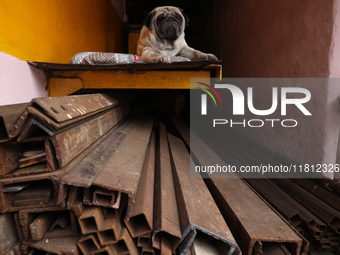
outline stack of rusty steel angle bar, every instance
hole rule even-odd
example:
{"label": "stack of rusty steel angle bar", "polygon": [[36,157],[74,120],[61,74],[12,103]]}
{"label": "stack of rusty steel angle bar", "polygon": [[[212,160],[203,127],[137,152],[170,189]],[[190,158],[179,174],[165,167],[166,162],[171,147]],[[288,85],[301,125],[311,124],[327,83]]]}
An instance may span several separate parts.
{"label": "stack of rusty steel angle bar", "polygon": [[[314,236],[318,236],[323,247],[335,244],[338,230],[337,221],[328,213],[317,219],[306,209],[300,208],[307,205],[304,200],[290,202],[287,196],[301,191],[296,185],[330,203],[338,200],[335,194],[330,201],[321,188],[306,180],[252,181],[247,182],[236,175],[221,179],[204,179],[194,171],[195,165],[224,164],[223,160],[202,141],[197,137],[191,137],[199,141],[199,146],[190,148],[190,129],[178,118],[173,116],[169,118],[154,111],[142,111],[142,106],[132,111],[132,98],[125,95],[102,94],[33,99],[31,103],[0,107],[0,227],[0,254],[11,255],[64,255],[92,254],[109,255],[138,254],[215,255],[284,255],[316,254],[309,251],[309,244],[298,229],[302,223],[307,222]],[[301,195],[311,196],[302,190]]]}
{"label": "stack of rusty steel angle bar", "polygon": [[[193,187],[182,190],[183,185],[190,179],[183,173],[186,169],[177,164],[181,160],[169,146],[166,126],[153,117],[142,114],[140,108],[135,112],[130,112],[130,97],[122,95],[101,94],[34,99],[31,103],[1,107],[0,167],[0,222],[6,222],[0,234],[2,241],[7,233],[12,237],[0,243],[1,254],[27,255],[44,254],[137,254],[183,254],[209,252],[234,255],[242,254],[238,246],[202,179],[192,183]],[[201,211],[201,215],[196,215],[195,203],[188,198],[197,189],[201,189],[202,202],[210,205],[212,211]],[[209,222],[199,221],[212,215],[217,227],[209,227]],[[190,157],[186,151],[184,161]]]}

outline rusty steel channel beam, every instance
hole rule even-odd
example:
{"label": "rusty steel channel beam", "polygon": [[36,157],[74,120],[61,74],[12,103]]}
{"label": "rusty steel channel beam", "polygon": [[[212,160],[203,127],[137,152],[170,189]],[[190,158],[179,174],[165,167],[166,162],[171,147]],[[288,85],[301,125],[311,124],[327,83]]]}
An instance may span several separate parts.
{"label": "rusty steel channel beam", "polygon": [[[206,182],[228,225],[240,248],[244,254],[252,255],[256,242],[277,243],[284,243],[285,245],[293,255],[305,254],[305,249],[301,249],[304,241],[290,227],[287,223],[280,218],[265,202],[252,191],[250,187],[234,174],[228,174],[221,178],[205,179]],[[195,139],[195,146],[190,147],[195,160],[197,160],[196,164],[203,166],[211,166],[217,164],[221,166],[228,165],[213,151],[194,133],[176,117],[172,116],[171,119],[173,123],[186,142],[187,146],[190,146],[190,139]]]}
{"label": "rusty steel channel beam", "polygon": [[279,192],[266,182],[265,180],[261,179],[250,179],[248,178],[244,180],[249,183],[259,194],[263,197],[277,210],[291,223],[293,227],[297,227],[298,226],[302,223],[302,219],[298,211],[293,208],[287,203],[283,200],[279,198],[280,196]]}
{"label": "rusty steel channel beam", "polygon": [[10,105],[0,106],[0,143],[6,142],[10,140],[11,140],[9,135],[12,129],[13,131],[14,127],[14,126],[21,113],[22,113],[29,104],[30,103],[22,103],[20,104],[16,104]]}
{"label": "rusty steel channel beam", "polygon": [[96,177],[92,183],[92,186],[99,187],[109,190],[113,190],[125,194],[129,197],[127,212],[128,214],[131,209],[131,203],[136,193],[144,162],[151,134],[153,123],[154,122],[153,118],[146,116],[141,116],[137,121],[128,134],[119,146],[117,150],[111,156],[108,160],[107,163]]}
{"label": "rusty steel channel beam", "polygon": [[19,241],[17,242],[11,247],[9,251],[6,251],[8,252],[4,254],[7,255],[22,255],[21,244],[21,242]]}
{"label": "rusty steel channel beam", "polygon": [[21,151],[22,145],[14,142],[9,142],[11,143],[6,143],[0,144],[0,175],[4,175],[18,168],[19,166],[20,153]]}
{"label": "rusty steel channel beam", "polygon": [[[231,136],[223,136],[221,143],[228,144],[228,147],[222,146],[219,147],[218,151],[224,154],[230,154],[242,161],[242,165],[266,164],[277,165],[284,165],[288,163],[283,159],[282,159],[264,152],[262,150],[248,144],[244,141]],[[320,221],[320,217],[316,214],[317,210],[315,210],[313,214],[302,202],[296,202],[295,196],[290,196],[281,190],[268,179],[270,177],[282,179],[286,177],[280,174],[272,175],[267,174],[265,181],[272,185],[281,195],[286,200],[285,202],[291,205],[295,210],[299,211],[300,216],[307,224],[311,231],[316,226],[323,232],[327,231],[326,215],[322,214],[324,217]],[[296,178],[292,178],[291,181],[295,182],[308,191],[318,197],[320,202],[335,213],[336,212],[333,208],[338,209],[340,208],[338,204],[340,200],[336,194],[325,188],[318,185],[316,181],[309,179],[304,179],[306,178],[297,172],[295,175]],[[340,227],[339,217],[335,218],[333,223],[335,227]],[[326,202],[333,207],[327,206]],[[245,177],[250,177],[247,173]],[[312,199],[312,195],[308,196]]]}
{"label": "rusty steel channel beam", "polygon": [[62,169],[53,172],[34,175],[22,176],[11,178],[4,179],[0,180],[0,212],[2,213],[8,211],[14,211],[33,208],[37,208],[53,206],[57,205],[57,197],[59,189],[59,184],[61,179],[65,173]]}
{"label": "rusty steel channel beam", "polygon": [[272,179],[273,182],[290,195],[297,201],[307,208],[310,211],[318,217],[339,234],[340,232],[340,212],[336,210],[309,192],[292,181],[287,179],[281,178],[283,179]]}
{"label": "rusty steel channel beam", "polygon": [[[224,214],[225,218],[241,248],[245,254],[251,254],[254,248],[255,243],[258,242],[279,243],[284,242],[287,246],[292,254],[300,254],[302,243],[302,239],[254,193],[242,182],[238,181],[239,179],[234,178],[232,179],[211,179],[209,185],[212,193]],[[233,194],[233,196],[227,195],[229,194]],[[201,160],[202,164],[205,161]]]}
{"label": "rusty steel channel beam", "polygon": [[340,196],[322,186],[317,182],[313,180],[309,179],[302,179],[298,178],[300,179],[291,179],[297,184],[316,196],[317,197],[337,210],[340,211]]}
{"label": "rusty steel channel beam", "polygon": [[46,254],[71,255],[79,255],[81,254],[78,249],[77,247],[77,243],[79,239],[79,235],[78,237],[67,237],[59,238],[47,239],[43,239],[39,241],[24,241],[22,242],[22,246],[23,254],[29,254],[24,250],[36,250],[41,252],[45,252]]}
{"label": "rusty steel channel beam", "polygon": [[81,95],[58,97],[35,98],[31,102],[17,119],[16,122],[9,131],[9,137],[13,138],[19,135],[28,118],[32,117],[46,124],[44,125],[53,130],[60,129],[78,122],[78,123],[100,112],[116,106],[120,104],[124,104],[132,99],[122,95],[118,96],[107,94],[90,94],[88,95]]}
{"label": "rusty steel channel beam", "polygon": [[[32,117],[29,117],[22,128],[21,135],[17,140],[23,140],[23,138],[28,138],[33,135],[36,136],[37,130],[41,130],[39,137],[35,140],[41,140],[48,135],[52,137],[45,139],[45,150],[43,151],[44,155],[39,155],[39,154],[24,158],[19,155],[22,155],[22,150],[30,144],[35,144],[39,141],[30,141],[20,143],[14,142],[7,144],[0,144],[0,175],[6,174],[18,168],[26,167],[35,164],[39,163],[39,161],[47,161],[47,168],[44,172],[56,170],[59,166],[63,167],[103,135],[128,114],[128,105],[126,104],[113,108],[107,112],[103,112],[97,115],[83,123],[74,126],[60,133],[56,133]],[[39,142],[44,145],[44,141]]]}
{"label": "rusty steel channel beam", "polygon": [[190,176],[190,173],[194,173],[194,164],[191,160],[189,153],[181,140],[169,134],[168,135],[174,173],[174,179],[177,197],[182,232],[183,234],[182,241],[179,247],[179,254],[186,254],[194,240],[195,236],[191,237],[188,241],[186,237],[187,237],[194,228],[202,237],[207,238],[207,236],[214,238],[213,243],[215,247],[219,250],[219,254],[242,254],[232,234],[208,189],[200,175],[198,174]]}
{"label": "rusty steel channel beam", "polygon": [[13,213],[7,213],[3,214],[0,214],[0,227],[1,225],[0,232],[0,252],[1,254],[5,254],[10,251],[19,239],[18,234],[16,230],[16,226],[15,222],[14,215]]}
{"label": "rusty steel channel beam", "polygon": [[78,155],[83,152],[86,148],[96,141],[107,132],[127,115],[129,111],[127,105],[123,105],[113,109],[88,121],[78,125],[61,133],[55,135],[50,138],[54,146],[59,163],[60,167],[63,167]]}
{"label": "rusty steel channel beam", "polygon": [[155,132],[152,132],[145,159],[135,198],[131,206],[131,210],[129,214],[125,216],[124,221],[126,226],[133,237],[140,237],[147,234],[150,234],[153,228],[153,214],[154,192],[154,183],[155,165],[155,161],[156,141]]}
{"label": "rusty steel channel beam", "polygon": [[[71,160],[72,167],[63,178],[61,181],[61,186],[60,191],[58,197],[58,203],[59,203],[66,199],[68,192],[68,187],[79,187],[88,190],[91,186],[93,182],[111,158],[112,154],[116,152],[122,142],[135,124],[138,116],[133,116],[123,122],[120,126],[114,128],[105,135],[100,139],[86,156],[76,161],[74,165]],[[91,204],[93,200],[93,197],[90,197],[87,204]]]}
{"label": "rusty steel channel beam", "polygon": [[78,224],[77,220],[73,211],[67,210],[63,208],[55,207],[51,207],[47,208],[30,209],[22,210],[18,211],[18,218],[20,223],[21,231],[24,240],[33,240],[37,241],[43,239],[51,239],[65,237],[74,237],[78,235]]}
{"label": "rusty steel channel beam", "polygon": [[32,174],[32,166],[40,165],[43,163],[47,166],[39,173],[45,172],[49,172],[55,170],[59,167],[56,157],[54,153],[54,149],[50,141],[50,140],[42,138],[36,138],[29,141],[20,143],[12,141],[12,142],[0,144],[0,178],[9,178],[16,174],[25,175]]}
{"label": "rusty steel channel beam", "polygon": [[156,163],[155,184],[154,220],[152,239],[152,244],[154,248],[161,249],[162,239],[170,241],[171,250],[173,253],[178,246],[182,237],[180,226],[176,196],[171,165],[170,156],[165,125],[161,123],[159,126],[158,143]]}
{"label": "rusty steel channel beam", "polygon": [[101,188],[97,188],[93,193],[92,198],[93,196],[92,203],[94,205],[110,207],[115,208],[113,209],[118,209],[120,204],[121,196],[122,195],[121,192],[114,191],[112,190],[108,190]]}
{"label": "rusty steel channel beam", "polygon": [[321,220],[316,216],[309,211],[299,203],[271,181],[272,180],[266,179],[265,180],[266,182],[276,190],[276,195],[277,193],[278,198],[284,201],[289,204],[292,208],[299,212],[303,221],[305,222],[309,229],[313,229],[314,227],[318,227],[324,233],[327,229],[327,225]]}

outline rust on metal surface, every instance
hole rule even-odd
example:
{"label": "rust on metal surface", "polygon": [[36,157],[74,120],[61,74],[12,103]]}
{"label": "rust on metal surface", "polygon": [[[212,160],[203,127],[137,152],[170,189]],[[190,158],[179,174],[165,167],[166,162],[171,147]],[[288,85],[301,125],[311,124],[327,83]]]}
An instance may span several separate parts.
{"label": "rust on metal surface", "polygon": [[163,233],[162,233],[160,237],[160,254],[165,255],[171,255],[172,253],[172,240],[168,238],[168,236]]}
{"label": "rust on metal surface", "polygon": [[78,235],[78,224],[77,220],[73,211],[67,210],[63,208],[55,207],[51,207],[47,208],[42,208],[34,209],[20,210],[18,216],[21,228],[21,231],[25,240],[35,240],[37,241],[43,238],[46,239],[50,239],[66,237],[74,237]]}
{"label": "rust on metal surface", "polygon": [[22,168],[33,165],[40,163],[46,162],[46,154],[44,151],[43,153],[37,154],[33,156],[19,159],[19,168]]}
{"label": "rust on metal surface", "polygon": [[[118,97],[108,94],[91,94],[89,95],[82,95],[59,97],[53,97],[33,99],[32,101],[25,109],[18,118],[15,124],[11,126],[12,128],[9,132],[9,137],[14,138],[19,134],[28,120],[32,118],[40,123],[44,123],[44,126],[51,130],[61,129],[91,117],[101,112],[114,107],[120,104],[128,103],[132,98],[121,95]],[[26,136],[22,134],[22,136]]]}
{"label": "rust on metal surface", "polygon": [[[56,205],[57,201],[56,199],[59,189],[59,184],[61,179],[65,172],[61,169],[50,173],[46,173],[34,175],[22,176],[12,178],[8,178],[0,180],[0,212],[13,211],[26,209],[33,208],[37,208]],[[3,192],[8,188],[13,187],[13,185],[20,185],[28,182],[32,182],[32,185],[30,185],[25,188],[18,191],[13,189],[13,192]]]}
{"label": "rust on metal surface", "polygon": [[0,143],[5,142],[11,140],[9,135],[12,129],[13,131],[14,127],[14,126],[21,113],[22,113],[29,104],[30,103],[21,103],[23,104],[18,104],[10,105],[0,106]]}
{"label": "rust on metal surface", "polygon": [[[256,243],[261,241],[270,242],[286,243],[291,253],[297,255],[301,253],[302,239],[260,198],[237,176],[233,174],[229,174],[226,178],[205,179],[206,182],[228,225],[239,246],[243,253],[251,255]],[[191,132],[187,126],[175,117],[172,117],[172,121],[178,130],[183,136],[187,145],[190,145],[190,139],[194,139],[196,146],[192,146],[191,150],[200,165],[209,166],[217,164],[222,166],[227,164],[198,137],[195,133]]]}
{"label": "rust on metal surface", "polygon": [[116,255],[113,251],[111,247],[109,246],[105,246],[98,250],[93,252],[92,254],[95,255]]}
{"label": "rust on metal surface", "polygon": [[12,247],[13,247],[18,240],[18,235],[16,229],[16,225],[13,213],[8,213],[4,214],[0,214],[0,227],[1,225],[0,232],[0,252],[1,254],[5,254],[10,251]]}
{"label": "rust on metal surface", "polygon": [[277,193],[278,198],[284,201],[290,205],[293,208],[299,212],[303,221],[308,227],[309,229],[313,229],[314,227],[318,227],[321,231],[325,231],[327,227],[326,223],[325,223],[317,217],[314,215],[299,203],[291,197],[276,185],[270,180],[269,179],[265,179],[266,182],[276,190],[276,195]]}
{"label": "rust on metal surface", "polygon": [[62,97],[56,97],[36,98],[31,101],[32,105],[37,105],[43,112],[49,116],[54,120],[59,123],[64,122],[97,112],[126,102],[131,99],[124,95],[110,94],[97,94],[77,95]]}
{"label": "rust on metal surface", "polygon": [[[73,186],[86,188],[87,193],[93,182],[102,170],[106,165],[110,159],[113,153],[117,150],[124,139],[134,125],[136,121],[136,116],[128,119],[122,124],[116,128],[114,128],[101,138],[95,146],[91,150],[86,157],[84,157],[76,162],[73,166],[63,178],[61,182],[61,187],[60,192],[58,198],[58,202],[64,200],[67,195],[67,186]],[[88,203],[92,203],[93,197],[88,198]],[[73,162],[71,160],[71,165]]]}
{"label": "rust on metal surface", "polygon": [[99,240],[102,246],[105,246],[111,244],[117,243],[120,237],[121,227],[122,229],[121,223],[119,217],[114,217],[116,218],[108,218],[104,220],[99,230],[98,235]]}
{"label": "rust on metal surface", "polygon": [[50,138],[54,146],[59,163],[60,167],[64,167],[68,163],[101,137],[120,121],[128,114],[128,106],[122,106],[109,111],[95,118],[76,126],[61,133],[55,135]]}
{"label": "rust on metal surface", "polygon": [[340,196],[336,194],[330,190],[322,186],[317,182],[313,180],[309,179],[303,179],[297,178],[299,179],[292,179],[292,181],[293,181],[317,197],[337,210],[340,211]]}
{"label": "rust on metal surface", "polygon": [[31,237],[33,238],[31,239],[37,241],[41,239],[42,239],[45,234],[56,220],[57,218],[57,214],[54,212],[44,212],[40,214],[39,214],[37,218],[29,225]]}
{"label": "rust on metal surface", "polygon": [[101,207],[88,206],[81,215],[78,220],[81,230],[82,233],[84,234],[97,233],[100,229],[104,221],[104,217],[103,212]]}
{"label": "rust on metal surface", "polygon": [[[227,254],[240,254],[241,252],[232,234],[209,191],[200,175],[190,176],[190,173],[195,173],[194,164],[191,160],[189,153],[183,142],[169,133],[168,136],[174,171],[174,179],[177,197],[183,239],[189,234],[192,229],[196,229],[196,231],[200,231],[203,236],[207,235],[213,237],[216,246],[217,246]],[[182,250],[179,250],[180,254],[186,254],[192,244],[189,242],[188,244],[184,245]],[[202,205],[206,208],[210,210],[203,210]],[[193,241],[195,237],[191,238],[191,242]],[[209,221],[204,220],[209,218]]]}
{"label": "rust on metal surface", "polygon": [[120,235],[119,242],[115,243],[117,244],[112,244],[111,247],[116,254],[123,254],[138,255],[139,253],[139,251],[134,239],[133,240],[126,228],[122,228]]}
{"label": "rust on metal surface", "polygon": [[29,167],[44,164],[46,164],[46,168],[43,172],[48,172],[56,170],[59,166],[55,155],[53,146],[48,139],[39,138],[24,142],[20,142],[22,143],[15,142],[0,144],[0,174],[1,178],[9,178],[13,174],[18,173],[25,174],[25,170],[29,172]]}
{"label": "rust on metal surface", "polygon": [[320,199],[316,197],[290,180],[282,178],[283,179],[271,179],[276,184],[282,189],[293,197],[297,201],[307,208],[309,210],[318,217],[339,234],[340,234],[340,212],[336,210],[324,202]]}
{"label": "rust on metal surface", "polygon": [[120,236],[122,228],[124,226],[122,222],[122,215],[126,205],[127,200],[126,196],[122,196],[121,202],[119,206],[119,209],[108,208],[102,207],[103,210],[104,220],[97,234],[100,242],[102,246],[104,246],[116,243],[120,240]]}
{"label": "rust on metal surface", "polygon": [[104,189],[99,187],[93,193],[93,197],[92,204],[95,205],[101,206],[110,207],[117,209],[119,206],[121,196],[121,192],[119,192],[111,190]]}
{"label": "rust on metal surface", "polygon": [[246,181],[247,182],[263,197],[271,204],[282,214],[284,215],[287,220],[291,223],[294,228],[302,223],[302,219],[298,211],[293,208],[287,203],[283,200],[277,198],[280,196],[279,192],[270,185],[264,180],[260,179],[251,179],[247,178]]}
{"label": "rust on metal surface", "polygon": [[149,247],[151,244],[151,233],[147,234],[141,236],[137,238],[137,246],[140,247]]}
{"label": "rust on metal surface", "polygon": [[191,251],[190,249],[192,255],[202,255],[207,254],[211,255],[228,254],[233,254],[231,253],[226,253],[226,251],[220,250],[215,244],[213,240],[212,240],[207,236],[203,236],[200,234],[199,233],[197,237],[193,242],[191,247]]}
{"label": "rust on metal surface", "polygon": [[42,163],[44,164],[39,164],[23,168],[14,170],[7,174],[3,176],[0,176],[0,179],[3,179],[20,177],[40,174],[50,172],[47,165],[47,164]]}
{"label": "rust on metal surface", "polygon": [[79,240],[78,242],[78,246],[83,255],[88,255],[92,254],[100,249],[101,247],[96,235],[94,234],[89,234],[87,235],[82,235]]}
{"label": "rust on metal surface", "polygon": [[19,166],[20,153],[22,145],[15,143],[3,143],[5,144],[0,144],[0,175],[4,175],[18,168]]}
{"label": "rust on metal surface", "polygon": [[79,239],[79,237],[66,237],[66,238],[44,239],[43,239],[39,241],[23,241],[22,244],[22,250],[24,250],[24,247],[28,247],[25,249],[31,249],[44,252],[47,254],[59,254],[76,255],[80,255],[80,254],[77,247],[77,243]]}
{"label": "rust on metal surface", "polygon": [[[126,194],[133,199],[135,195],[142,170],[145,157],[151,133],[153,122],[153,118],[144,116],[135,123],[135,124],[129,133],[120,145],[115,153],[109,158],[108,162],[96,177],[92,184],[105,189],[118,191]],[[131,202],[130,198],[129,204]]]}
{"label": "rust on metal surface", "polygon": [[47,170],[49,171],[53,171],[58,169],[59,167],[59,165],[54,148],[54,147],[51,140],[49,139],[45,139],[45,149],[47,165]]}
{"label": "rust on metal surface", "polygon": [[161,244],[162,238],[170,240],[171,246],[171,250],[173,253],[178,246],[182,237],[180,226],[177,203],[170,158],[170,154],[168,145],[166,129],[164,124],[159,124],[158,144],[158,153],[156,161],[155,186],[155,202],[154,226],[152,238],[152,243],[154,248],[159,249],[161,248]]}
{"label": "rust on metal surface", "polygon": [[131,206],[132,208],[130,214],[126,216],[124,220],[127,227],[133,237],[140,237],[151,232],[153,228],[153,213],[154,191],[154,183],[155,161],[155,151],[156,149],[155,134],[153,131],[150,141],[145,158],[143,168],[134,201]]}

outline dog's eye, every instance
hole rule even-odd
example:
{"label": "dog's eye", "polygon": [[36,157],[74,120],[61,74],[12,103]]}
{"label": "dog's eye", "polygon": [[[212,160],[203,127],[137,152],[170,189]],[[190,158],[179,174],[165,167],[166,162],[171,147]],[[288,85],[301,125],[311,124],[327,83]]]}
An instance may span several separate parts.
{"label": "dog's eye", "polygon": [[160,22],[164,20],[164,16],[159,16],[157,19],[158,22]]}
{"label": "dog's eye", "polygon": [[176,17],[179,21],[180,20],[182,19],[181,15],[177,14],[176,13]]}

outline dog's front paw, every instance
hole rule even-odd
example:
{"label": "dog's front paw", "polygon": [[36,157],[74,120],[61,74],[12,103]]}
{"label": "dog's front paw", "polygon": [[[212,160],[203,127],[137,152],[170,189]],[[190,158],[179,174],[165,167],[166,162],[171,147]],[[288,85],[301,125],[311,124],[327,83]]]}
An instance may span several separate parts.
{"label": "dog's front paw", "polygon": [[180,62],[190,61],[190,59],[185,57],[179,56],[162,56],[159,60],[159,62],[163,63],[167,63]]}
{"label": "dog's front paw", "polygon": [[215,55],[207,53],[204,53],[200,55],[200,59],[203,60],[218,60],[218,59]]}
{"label": "dog's front paw", "polygon": [[171,56],[162,56],[161,58],[160,56],[159,62],[164,63],[168,63],[169,64],[173,62],[173,57]]}
{"label": "dog's front paw", "polygon": [[203,58],[201,59],[210,60],[218,60],[218,58],[213,54],[207,53],[209,54],[204,54]]}
{"label": "dog's front paw", "polygon": [[174,56],[173,58],[173,62],[181,62],[190,61],[190,59],[182,56]]}

